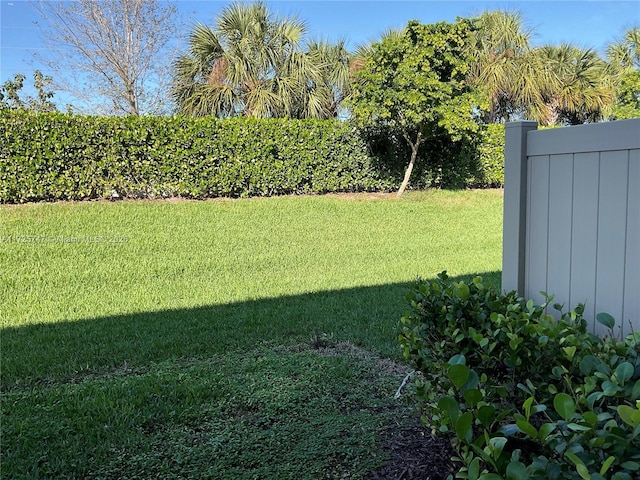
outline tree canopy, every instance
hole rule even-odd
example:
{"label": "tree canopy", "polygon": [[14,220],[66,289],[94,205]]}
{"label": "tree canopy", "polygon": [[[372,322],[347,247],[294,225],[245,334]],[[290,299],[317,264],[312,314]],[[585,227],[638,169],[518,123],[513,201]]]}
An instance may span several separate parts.
{"label": "tree canopy", "polygon": [[409,22],[402,35],[391,35],[372,45],[366,60],[356,75],[352,103],[354,116],[358,121],[387,126],[400,132],[412,152],[398,196],[402,194],[408,184],[420,144],[443,133],[454,139],[460,139],[469,132],[477,130],[478,126],[474,113],[477,109],[479,98],[476,92],[469,87],[466,81],[470,60],[468,44],[472,41],[473,24],[465,19],[454,23],[443,22],[430,25],[423,25],[416,21]]}
{"label": "tree canopy", "polygon": [[640,117],[640,26],[636,26],[627,30],[622,37],[610,45],[607,52],[609,60],[614,72],[617,89],[616,91],[617,95],[616,101],[613,107],[613,118],[618,119],[633,118]]}
{"label": "tree canopy", "polygon": [[344,43],[306,42],[306,27],[304,22],[295,17],[280,18],[272,14],[263,2],[248,3],[236,2],[225,7],[217,18],[216,29],[199,23],[191,33],[188,51],[176,60],[173,82],[173,97],[181,112],[192,115],[243,116],[258,117],[331,118],[336,116],[339,104],[349,87],[349,59]]}
{"label": "tree canopy", "polygon": [[16,74],[13,80],[7,80],[0,88],[0,109],[21,109],[39,112],[52,112],[57,110],[55,104],[52,100],[54,92],[49,89],[53,80],[52,77],[43,75],[41,71],[35,70],[33,77],[33,85],[36,90],[36,97],[22,95],[22,90],[24,86],[24,81],[26,77],[22,74]]}

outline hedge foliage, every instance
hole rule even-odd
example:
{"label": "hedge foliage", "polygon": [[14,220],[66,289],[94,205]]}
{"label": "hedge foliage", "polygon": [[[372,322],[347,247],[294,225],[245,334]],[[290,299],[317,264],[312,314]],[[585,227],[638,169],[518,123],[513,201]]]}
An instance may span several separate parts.
{"label": "hedge foliage", "polygon": [[[273,195],[366,191],[392,191],[399,185],[407,158],[404,145],[395,141],[388,132],[377,132],[377,141],[349,123],[334,121],[272,119],[265,120],[170,117],[94,117],[55,113],[38,113],[16,110],[3,110],[0,114],[0,203],[111,198],[156,198],[177,196],[192,198],[268,196]],[[500,175],[483,165],[491,163],[477,146],[457,145],[444,138],[424,147],[421,166],[411,187],[476,187],[501,185]],[[387,144],[384,148],[371,148],[374,142]],[[497,158],[494,162],[500,172],[503,159]]]}
{"label": "hedge foliage", "polygon": [[421,407],[424,421],[436,432],[451,438],[462,467],[456,477],[471,480],[544,480],[549,479],[588,480],[630,480],[639,478],[640,468],[640,331],[618,340],[614,332],[615,321],[609,314],[599,313],[595,319],[610,329],[610,334],[603,339],[588,333],[583,304],[557,318],[548,313],[552,296],[542,306],[518,297],[515,292],[503,293],[485,286],[479,276],[469,282],[456,282],[443,272],[433,281],[419,281],[406,298],[411,308],[402,319],[399,338],[404,354],[421,374],[416,379],[415,399]]}

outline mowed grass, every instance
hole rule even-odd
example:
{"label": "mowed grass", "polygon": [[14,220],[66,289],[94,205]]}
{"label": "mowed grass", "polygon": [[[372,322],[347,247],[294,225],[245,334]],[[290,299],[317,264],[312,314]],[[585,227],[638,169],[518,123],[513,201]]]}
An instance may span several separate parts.
{"label": "mowed grass", "polygon": [[392,397],[403,375],[397,368],[381,368],[388,358],[399,359],[395,328],[405,309],[403,297],[417,276],[430,277],[445,269],[453,276],[482,275],[498,286],[501,260],[502,196],[500,191],[412,192],[403,198],[375,195],[352,195],[208,201],[101,202],[0,206],[1,319],[0,346],[2,401],[2,476],[8,478],[344,478],[358,478],[382,463],[381,432],[407,412]]}

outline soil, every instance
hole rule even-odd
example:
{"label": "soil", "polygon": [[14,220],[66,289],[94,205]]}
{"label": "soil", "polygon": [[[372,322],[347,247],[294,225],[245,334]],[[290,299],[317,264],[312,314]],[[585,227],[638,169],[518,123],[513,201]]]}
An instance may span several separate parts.
{"label": "soil", "polygon": [[386,440],[383,446],[384,451],[390,454],[390,458],[384,466],[366,475],[365,480],[444,480],[450,475],[455,476],[459,468],[450,459],[454,453],[448,440],[441,438],[433,437],[428,429],[422,426],[417,418],[414,422],[396,425],[390,428],[385,433]]}
{"label": "soil", "polygon": [[[398,411],[397,421],[389,426],[381,433],[383,451],[389,455],[389,460],[381,467],[365,475],[365,480],[445,480],[450,475],[455,476],[461,467],[450,460],[455,453],[448,439],[431,435],[430,429],[422,425],[418,414],[407,406],[395,403],[391,408]],[[375,362],[377,372],[383,375],[392,375],[400,380],[410,372],[410,367],[403,363],[380,357],[350,343],[346,342],[334,343],[319,335],[310,345],[320,354],[329,356],[338,355],[352,356],[363,360]]]}

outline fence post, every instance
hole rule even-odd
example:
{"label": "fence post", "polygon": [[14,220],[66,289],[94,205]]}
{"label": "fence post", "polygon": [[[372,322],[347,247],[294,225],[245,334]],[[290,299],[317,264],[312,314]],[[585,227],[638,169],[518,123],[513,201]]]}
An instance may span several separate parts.
{"label": "fence post", "polygon": [[503,227],[502,289],[506,291],[516,290],[520,295],[524,295],[525,279],[526,216],[527,188],[527,132],[537,129],[537,122],[531,121],[519,121],[505,124],[505,163],[504,186]]}

